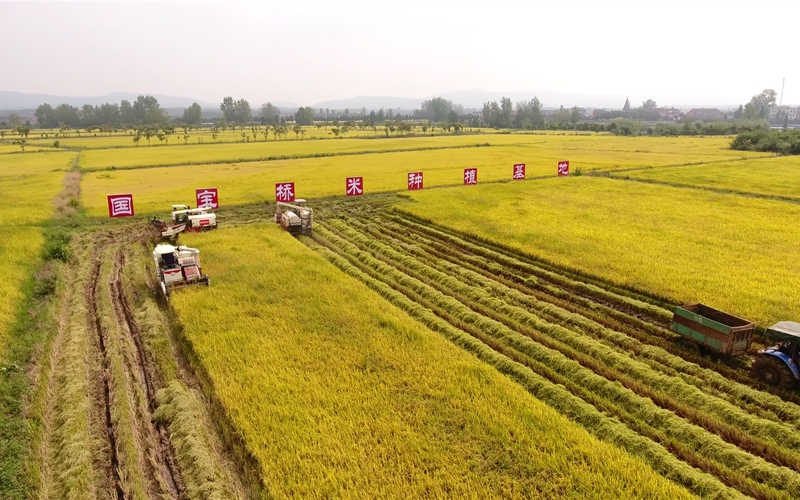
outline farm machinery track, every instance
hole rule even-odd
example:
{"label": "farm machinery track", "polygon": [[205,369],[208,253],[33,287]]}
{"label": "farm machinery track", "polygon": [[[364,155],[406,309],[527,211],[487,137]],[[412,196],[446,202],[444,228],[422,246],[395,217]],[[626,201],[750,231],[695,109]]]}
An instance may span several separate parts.
{"label": "farm machinery track", "polygon": [[796,394],[764,386],[749,377],[744,361],[725,363],[684,348],[668,327],[672,312],[663,299],[607,283],[492,243],[439,226],[399,211],[358,210],[320,220],[313,236],[303,241],[345,272],[365,283],[410,315],[497,368],[531,392],[602,439],[608,440],[647,460],[656,470],[702,495],[747,496],[758,498],[785,498],[800,493],[800,408]]}
{"label": "farm machinery track", "polygon": [[[223,492],[225,498],[256,498],[259,487],[240,470],[250,467],[237,463],[238,452],[228,448],[218,415],[185,355],[177,330],[152,278],[149,231],[144,225],[121,231],[101,231],[78,239],[78,251],[64,271],[67,283],[60,295],[58,332],[52,342],[44,384],[41,444],[37,453],[41,469],[37,484],[39,498],[115,498],[119,500],[138,498],[182,499],[198,497],[199,490]],[[188,423],[191,433],[209,434],[202,440],[175,442],[174,418],[164,417],[165,397],[159,392],[166,388],[196,402],[187,413],[196,419]],[[204,468],[197,470],[193,460],[202,456]],[[172,373],[172,383],[165,378],[165,370]]]}

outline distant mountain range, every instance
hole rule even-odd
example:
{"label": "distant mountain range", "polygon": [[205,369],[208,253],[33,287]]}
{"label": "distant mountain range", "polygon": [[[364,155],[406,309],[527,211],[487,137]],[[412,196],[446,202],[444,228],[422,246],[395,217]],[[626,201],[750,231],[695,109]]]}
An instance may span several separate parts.
{"label": "distant mountain range", "polygon": [[[626,99],[630,99],[631,105],[635,107],[647,99],[654,99],[661,106],[672,106],[680,108],[703,107],[715,107],[726,109],[741,104],[730,99],[716,97],[700,98],[689,98],[678,96],[651,96],[563,93],[548,91],[498,92],[479,90],[467,90],[436,94],[468,109],[480,109],[486,101],[499,101],[503,96],[511,98],[514,102],[538,97],[546,109],[555,109],[562,105],[567,108],[573,107],[621,109]],[[0,110],[12,111],[19,110],[33,110],[41,104],[47,103],[53,106],[64,103],[79,107],[85,104],[98,105],[109,102],[117,103],[125,99],[133,102],[141,93],[115,92],[99,96],[59,96],[44,94],[31,94],[8,91],[0,91]],[[387,96],[358,96],[352,98],[323,101],[310,105],[315,109],[350,109],[351,111],[389,109],[408,111],[420,108],[421,101],[434,96],[414,98]],[[219,103],[211,103],[192,98],[154,94],[148,94],[157,98],[162,108],[185,108],[196,102],[208,111],[219,110]],[[285,112],[292,112],[302,105],[291,102],[272,101]],[[250,101],[255,114],[262,103]]]}

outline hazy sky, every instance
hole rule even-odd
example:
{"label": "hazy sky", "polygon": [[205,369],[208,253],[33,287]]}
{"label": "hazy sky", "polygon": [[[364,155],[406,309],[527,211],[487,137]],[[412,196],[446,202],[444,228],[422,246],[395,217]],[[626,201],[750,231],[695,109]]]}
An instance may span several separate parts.
{"label": "hazy sky", "polygon": [[800,16],[800,2],[673,1],[601,2],[511,2],[489,1],[320,2],[283,0],[279,2],[213,3],[0,3],[0,90],[67,95],[96,95],[119,91],[180,95],[218,103],[224,95],[248,98],[254,105],[269,100],[311,104],[323,100],[364,95],[419,97],[455,90],[478,89],[501,91],[548,90],[575,93],[667,96],[685,96],[688,103],[721,99],[742,102],[766,87],[780,91],[782,77],[786,78],[784,103],[800,103],[800,68],[796,56],[796,23]]}

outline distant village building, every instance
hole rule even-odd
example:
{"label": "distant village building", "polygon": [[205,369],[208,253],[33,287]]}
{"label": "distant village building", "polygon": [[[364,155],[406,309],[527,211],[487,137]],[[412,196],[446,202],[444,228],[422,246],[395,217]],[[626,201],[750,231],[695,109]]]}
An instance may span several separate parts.
{"label": "distant village building", "polygon": [[725,114],[719,110],[715,108],[696,108],[690,110],[687,114],[687,116],[695,120],[712,121],[725,119]]}
{"label": "distant village building", "polygon": [[781,107],[773,107],[769,109],[768,113],[768,117],[771,121],[775,119],[780,115],[781,119],[785,113],[789,121],[797,120],[800,116],[800,108],[794,108],[786,106]]}
{"label": "distant village building", "polygon": [[669,121],[677,121],[681,119],[682,113],[679,109],[675,108],[657,108],[653,111],[657,112],[660,120]]}

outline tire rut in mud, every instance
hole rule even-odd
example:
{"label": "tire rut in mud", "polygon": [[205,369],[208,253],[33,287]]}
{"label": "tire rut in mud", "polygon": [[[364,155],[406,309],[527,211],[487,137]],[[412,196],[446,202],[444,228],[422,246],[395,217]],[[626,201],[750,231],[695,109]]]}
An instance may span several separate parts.
{"label": "tire rut in mud", "polygon": [[89,329],[97,338],[102,358],[102,375],[103,411],[107,439],[110,450],[110,473],[117,500],[125,500],[125,495],[119,471],[120,463],[117,448],[117,433],[112,415],[111,389],[109,382],[109,355],[107,351],[107,332],[103,327],[97,304],[97,298],[101,265],[100,256],[94,253],[93,258],[94,262],[85,292],[88,317]]}
{"label": "tire rut in mud", "polygon": [[163,423],[153,422],[152,415],[157,410],[156,392],[162,384],[156,367],[144,346],[139,327],[122,285],[121,271],[125,263],[125,253],[121,250],[116,253],[109,289],[117,321],[121,328],[128,336],[135,348],[133,353],[141,382],[141,387],[146,399],[148,414],[143,416],[141,423],[144,429],[153,435],[155,444],[153,454],[155,461],[156,472],[161,478],[168,491],[164,492],[171,498],[186,498],[186,492],[175,457],[175,452],[171,443],[168,430]]}

